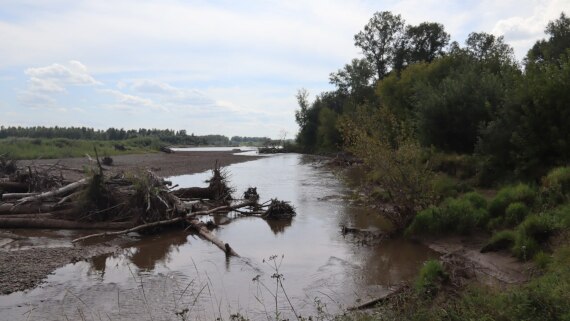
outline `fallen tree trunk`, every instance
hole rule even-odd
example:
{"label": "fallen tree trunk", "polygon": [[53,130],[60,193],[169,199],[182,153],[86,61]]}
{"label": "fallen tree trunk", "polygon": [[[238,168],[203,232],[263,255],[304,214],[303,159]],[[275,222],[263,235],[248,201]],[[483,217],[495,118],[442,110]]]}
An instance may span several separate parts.
{"label": "fallen tree trunk", "polygon": [[28,186],[27,184],[18,182],[2,181],[1,183],[0,181],[0,190],[5,191],[3,192],[18,193],[23,193],[28,191]]}
{"label": "fallen tree trunk", "polygon": [[6,201],[15,200],[21,199],[27,197],[38,195],[40,193],[5,193],[3,194],[2,195],[2,201]]}
{"label": "fallen tree trunk", "polygon": [[361,310],[372,308],[376,305],[384,302],[402,293],[409,288],[405,285],[401,285],[403,286],[398,287],[392,291],[389,292],[375,299],[368,301],[356,306],[350,307],[346,310],[350,311]]}
{"label": "fallen tree trunk", "polygon": [[35,214],[16,214],[2,215],[1,218],[22,218],[29,219],[48,218],[53,218],[55,214],[51,213],[37,213]]}
{"label": "fallen tree trunk", "polygon": [[201,222],[198,220],[193,220],[188,223],[196,230],[199,235],[206,239],[215,245],[223,251],[229,256],[233,256],[240,257],[231,247],[228,243],[225,243],[219,239],[213,234],[210,231],[203,222]]}
{"label": "fallen tree trunk", "polygon": [[0,228],[42,228],[65,229],[123,229],[133,225],[133,222],[80,222],[60,219],[40,218],[36,219],[24,218],[6,218],[0,217]]}
{"label": "fallen tree trunk", "polygon": [[206,215],[211,214],[218,211],[227,210],[231,210],[248,206],[252,204],[250,201],[238,204],[231,206],[223,206],[215,208],[210,210],[192,213],[182,216],[166,220],[143,224],[125,230],[113,232],[106,232],[95,234],[89,235],[72,240],[72,244],[73,243],[86,240],[91,238],[107,236],[113,236],[125,234],[142,230],[147,228],[168,225],[183,221],[188,219],[193,218],[198,215]]}
{"label": "fallen tree trunk", "polygon": [[15,203],[4,203],[0,204],[0,216],[5,215],[21,214],[34,213],[44,213],[53,211],[56,207],[56,203],[51,202],[49,203],[25,204],[14,208]]}
{"label": "fallen tree trunk", "polygon": [[180,198],[199,199],[213,199],[215,196],[213,190],[208,187],[204,188],[200,187],[192,187],[188,188],[181,188],[171,192],[171,193]]}
{"label": "fallen tree trunk", "polygon": [[78,181],[62,187],[58,189],[43,193],[33,196],[26,197],[21,199],[15,206],[16,207],[28,202],[37,201],[52,197],[64,195],[72,192],[87,184],[89,180],[85,178]]}

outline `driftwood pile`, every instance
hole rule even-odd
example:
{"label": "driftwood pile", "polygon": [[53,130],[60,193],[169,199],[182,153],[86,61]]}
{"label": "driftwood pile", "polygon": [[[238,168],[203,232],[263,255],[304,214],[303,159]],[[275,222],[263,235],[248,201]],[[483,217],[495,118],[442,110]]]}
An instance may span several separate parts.
{"label": "driftwood pile", "polygon": [[98,158],[96,166],[88,171],[87,177],[74,182],[66,182],[61,174],[54,173],[54,167],[43,168],[35,167],[19,168],[14,161],[0,160],[0,228],[34,228],[119,230],[93,234],[74,240],[76,242],[98,237],[124,234],[132,232],[147,233],[156,233],[166,226],[177,225],[183,227],[191,227],[199,234],[219,247],[228,255],[238,255],[231,247],[217,239],[198,217],[217,213],[227,213],[233,211],[246,215],[257,215],[266,219],[279,219],[290,218],[295,215],[294,208],[286,202],[274,200],[260,205],[256,188],[251,188],[246,191],[242,200],[234,200],[232,196],[234,189],[227,184],[228,173],[216,163],[207,187],[195,187],[173,190],[172,183],[157,176],[152,171],[142,171],[135,173],[110,176],[104,174]]}

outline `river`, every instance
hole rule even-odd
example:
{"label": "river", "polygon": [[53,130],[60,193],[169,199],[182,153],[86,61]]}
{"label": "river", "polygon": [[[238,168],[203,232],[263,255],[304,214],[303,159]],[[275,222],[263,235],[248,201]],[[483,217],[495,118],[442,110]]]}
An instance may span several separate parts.
{"label": "river", "polygon": [[[120,251],[67,265],[55,271],[37,288],[0,297],[0,320],[212,320],[218,318],[226,320],[237,313],[254,320],[275,319],[276,305],[280,318],[294,318],[293,311],[304,316],[327,313],[334,314],[349,306],[378,296],[400,282],[412,280],[424,261],[436,255],[424,246],[406,240],[386,240],[378,243],[372,239],[357,239],[341,233],[342,225],[378,230],[386,224],[376,212],[349,203],[345,198],[351,192],[340,179],[327,169],[317,165],[305,156],[294,154],[280,154],[229,166],[230,181],[239,195],[250,186],[256,186],[263,202],[274,197],[291,202],[297,210],[297,216],[290,222],[269,222],[257,217],[214,216],[213,221],[223,224],[215,232],[220,239],[230,244],[241,257],[227,258],[218,248],[187,231],[172,231],[153,236],[128,235],[128,244]],[[179,176],[168,178],[181,187],[205,185],[210,172]],[[51,236],[59,246],[69,244],[75,233],[65,233]],[[276,287],[276,273],[281,278],[283,287]]]}

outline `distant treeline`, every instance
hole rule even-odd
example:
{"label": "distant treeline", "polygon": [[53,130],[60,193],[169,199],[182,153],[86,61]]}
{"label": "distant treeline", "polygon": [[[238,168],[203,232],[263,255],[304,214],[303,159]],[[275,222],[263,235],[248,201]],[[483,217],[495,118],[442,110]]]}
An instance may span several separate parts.
{"label": "distant treeline", "polygon": [[85,127],[45,127],[41,126],[29,127],[10,127],[0,126],[0,139],[12,137],[19,138],[61,138],[77,140],[123,140],[141,137],[155,137],[168,144],[187,145],[231,146],[245,144],[259,144],[270,139],[266,137],[249,137],[233,136],[231,139],[223,135],[204,135],[200,136],[192,134],[188,135],[186,130],[156,129],[131,129],[127,130],[123,129],[111,128],[105,130],[101,130]]}

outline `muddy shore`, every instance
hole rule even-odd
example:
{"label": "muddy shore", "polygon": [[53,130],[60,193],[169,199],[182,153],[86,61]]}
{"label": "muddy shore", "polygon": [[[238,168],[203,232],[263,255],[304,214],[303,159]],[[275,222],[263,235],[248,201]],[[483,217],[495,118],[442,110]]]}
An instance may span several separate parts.
{"label": "muddy shore", "polygon": [[[126,172],[138,169],[150,169],[158,175],[164,177],[179,175],[199,173],[213,168],[216,161],[222,166],[254,160],[264,156],[237,155],[231,151],[215,151],[201,152],[194,151],[190,152],[158,153],[123,155],[112,156],[113,162],[113,166],[104,166],[105,169],[114,173],[122,172]],[[25,166],[33,164],[46,166],[56,164],[54,170],[61,170],[64,177],[69,180],[76,180],[83,177],[83,167],[95,164],[86,157],[79,158],[44,159],[32,160],[26,160],[20,161],[20,166]]]}
{"label": "muddy shore", "polygon": [[[93,256],[117,251],[121,248],[116,244],[105,244],[84,246],[67,244],[61,247],[39,247],[19,249],[12,249],[9,245],[22,239],[14,230],[0,229],[0,295],[33,288],[40,284],[54,270],[69,263],[87,259]],[[199,173],[213,168],[216,161],[223,166],[257,159],[263,156],[234,155],[234,152],[178,152],[170,154],[161,153],[113,156],[113,165],[103,167],[111,173],[127,172],[142,169],[150,169],[158,175],[164,177],[179,175]],[[83,168],[92,164],[86,156],[82,158],[72,158],[20,161],[20,166],[25,166],[30,164],[47,166],[57,164],[53,169],[61,172],[65,179],[74,181],[84,177]]]}

